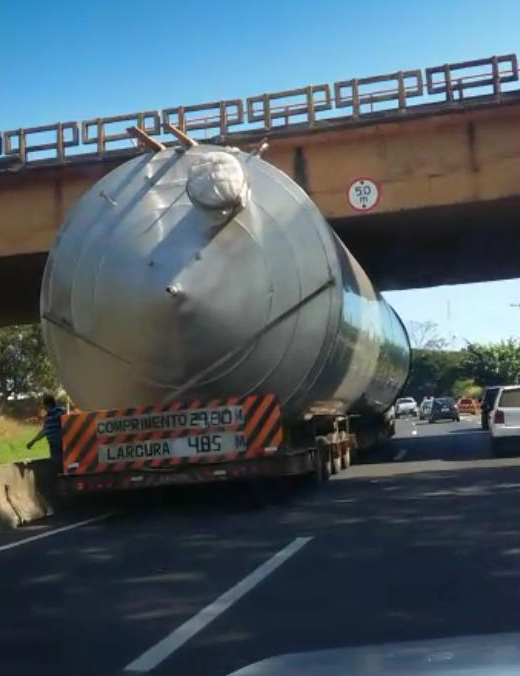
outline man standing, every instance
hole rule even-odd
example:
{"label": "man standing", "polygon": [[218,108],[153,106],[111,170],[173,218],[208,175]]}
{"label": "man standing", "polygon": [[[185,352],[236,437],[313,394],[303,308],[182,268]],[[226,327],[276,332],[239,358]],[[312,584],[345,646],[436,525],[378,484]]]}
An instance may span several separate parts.
{"label": "man standing", "polygon": [[31,449],[34,444],[45,437],[49,445],[52,460],[59,460],[61,457],[61,448],[62,434],[60,416],[65,413],[57,404],[53,395],[49,394],[45,394],[42,400],[43,406],[46,411],[43,427],[33,439],[27,443],[27,448]]}

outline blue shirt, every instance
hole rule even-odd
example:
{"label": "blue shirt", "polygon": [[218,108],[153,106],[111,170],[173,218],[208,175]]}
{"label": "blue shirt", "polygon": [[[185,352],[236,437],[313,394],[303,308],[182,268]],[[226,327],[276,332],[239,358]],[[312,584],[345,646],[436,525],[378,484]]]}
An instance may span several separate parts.
{"label": "blue shirt", "polygon": [[61,449],[62,432],[61,427],[60,416],[64,414],[64,412],[60,407],[56,406],[50,409],[49,409],[45,416],[43,431],[46,437],[52,452],[59,453]]}

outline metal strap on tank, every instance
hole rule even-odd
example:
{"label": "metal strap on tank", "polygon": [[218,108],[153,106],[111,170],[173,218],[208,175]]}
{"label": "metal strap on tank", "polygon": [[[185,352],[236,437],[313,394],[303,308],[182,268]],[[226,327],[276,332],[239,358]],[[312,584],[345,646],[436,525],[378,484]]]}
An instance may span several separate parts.
{"label": "metal strap on tank", "polygon": [[64,321],[54,317],[45,311],[42,315],[42,318],[57,327],[84,342],[90,346],[103,352],[129,366],[136,366],[133,362],[125,358],[98,344],[85,336],[78,333],[69,325]]}

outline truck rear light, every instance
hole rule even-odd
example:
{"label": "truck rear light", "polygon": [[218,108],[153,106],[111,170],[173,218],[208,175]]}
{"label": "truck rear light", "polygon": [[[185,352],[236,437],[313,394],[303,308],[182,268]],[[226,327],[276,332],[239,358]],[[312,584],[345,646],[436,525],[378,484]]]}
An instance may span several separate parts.
{"label": "truck rear light", "polygon": [[77,481],[76,483],[76,487],[78,491],[83,491],[85,486],[83,481]]}
{"label": "truck rear light", "polygon": [[494,423],[497,424],[504,424],[505,420],[504,412],[502,410],[498,409],[497,409],[494,414]]}

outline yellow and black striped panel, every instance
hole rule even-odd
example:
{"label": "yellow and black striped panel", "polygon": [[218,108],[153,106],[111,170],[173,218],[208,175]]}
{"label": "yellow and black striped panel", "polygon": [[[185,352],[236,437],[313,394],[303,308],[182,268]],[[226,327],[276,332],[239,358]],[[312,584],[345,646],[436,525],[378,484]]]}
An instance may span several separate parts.
{"label": "yellow and black striped panel", "polygon": [[[274,395],[253,395],[240,399],[236,397],[213,399],[207,401],[196,400],[135,408],[78,413],[62,416],[63,460],[64,473],[75,474],[109,471],[164,468],[185,463],[210,462],[226,462],[242,457],[250,458],[277,451],[282,443],[282,421],[281,408]],[[209,430],[216,432],[243,431],[246,443],[245,450],[222,453],[208,453],[187,456],[163,458],[143,458],[135,460],[124,460],[109,464],[99,462],[99,445],[124,445],[155,440],[172,439],[198,434],[206,434]],[[160,429],[144,431],[136,433],[124,433],[110,436],[98,434],[97,428],[102,419],[150,415],[156,415],[178,410],[182,411],[201,408],[208,409],[226,406],[242,406],[244,413],[243,424],[236,424],[215,428],[181,428],[165,431]]]}

